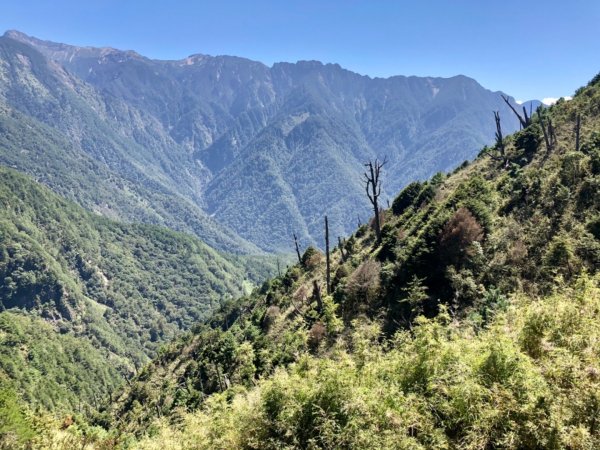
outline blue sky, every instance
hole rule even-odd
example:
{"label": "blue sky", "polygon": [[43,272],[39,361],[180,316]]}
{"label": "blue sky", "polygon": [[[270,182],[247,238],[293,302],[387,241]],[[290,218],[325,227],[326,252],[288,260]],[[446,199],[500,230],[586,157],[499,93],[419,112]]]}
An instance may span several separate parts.
{"label": "blue sky", "polygon": [[348,69],[371,76],[411,75],[436,76],[469,75],[491,90],[502,90],[520,99],[568,96],[600,71],[600,0],[498,0],[326,1],[244,1],[222,0],[215,1],[51,0],[3,0],[0,4],[0,30],[16,29],[41,38],[78,45],[109,46],[124,49],[133,49],[146,56],[163,59],[179,59],[194,53],[237,55],[258,60],[270,65],[274,62],[311,59],[338,63]]}

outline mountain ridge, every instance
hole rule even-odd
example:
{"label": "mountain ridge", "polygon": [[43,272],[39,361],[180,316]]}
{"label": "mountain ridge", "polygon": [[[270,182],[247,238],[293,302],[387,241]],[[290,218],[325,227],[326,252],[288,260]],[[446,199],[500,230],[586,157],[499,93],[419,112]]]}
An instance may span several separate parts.
{"label": "mountain ridge", "polygon": [[[486,89],[464,74],[449,78],[405,76],[374,78],[349,71],[336,64],[325,64],[316,61],[282,62],[267,66],[259,62],[232,56],[191,56],[178,61],[153,60],[130,51],[75,47],[38,40],[14,31],[5,33],[5,38],[32,46],[75,78],[90,92],[82,101],[95,102],[111,113],[103,119],[129,140],[118,139],[125,158],[145,168],[160,183],[245,239],[268,251],[290,251],[290,236],[295,232],[303,243],[317,245],[320,241],[320,218],[329,211],[333,234],[348,235],[356,222],[356,214],[344,213],[353,209],[360,217],[369,215],[369,205],[360,185],[362,166],[367,159],[388,156],[388,183],[384,188],[386,198],[413,180],[426,178],[439,171],[446,171],[475,156],[477,149],[493,140],[494,128],[491,111],[500,110],[506,134],[518,128],[518,122],[498,93]],[[257,215],[263,219],[252,231],[249,226]],[[315,184],[316,178],[329,180],[327,188]],[[97,148],[85,150],[97,159]],[[139,126],[131,129],[131,117]],[[203,239],[202,228],[195,229]]]}

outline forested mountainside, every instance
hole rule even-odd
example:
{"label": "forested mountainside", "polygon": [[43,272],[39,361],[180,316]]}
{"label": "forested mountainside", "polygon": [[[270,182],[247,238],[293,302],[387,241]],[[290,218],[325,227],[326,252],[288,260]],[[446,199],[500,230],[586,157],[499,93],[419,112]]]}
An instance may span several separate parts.
{"label": "forested mountainside", "polygon": [[[480,147],[493,141],[494,123],[491,111],[500,110],[506,134],[519,128],[518,122],[498,92],[487,91],[471,78],[396,77],[372,79],[343,69],[337,65],[316,62],[280,63],[270,66],[238,57],[195,55],[180,61],[154,61],[133,52],[107,48],[85,48],[42,41],[11,30],[1,40],[3,52],[0,64],[0,119],[11,129],[6,135],[20,137],[0,147],[0,162],[28,173],[86,207],[127,220],[155,223],[194,233],[210,245],[223,249],[256,252],[247,240],[266,250],[288,251],[291,233],[296,233],[304,245],[320,243],[321,217],[328,212],[333,236],[349,234],[357,224],[357,215],[365,221],[369,210],[360,180],[363,162],[370,158],[387,156],[385,199],[414,179],[424,179],[439,171],[448,171],[475,155]],[[55,158],[40,154],[40,139],[51,141],[56,152]],[[217,232],[216,221],[239,234]],[[100,189],[90,189],[88,174]]]}
{"label": "forested mountainside", "polygon": [[272,273],[272,264],[265,257],[233,256],[219,253],[193,237],[152,225],[123,224],[89,212],[53,193],[49,189],[10,169],[0,167],[0,384],[9,383],[31,407],[51,411],[86,411],[107,401],[109,395],[153,356],[160,345],[209,315],[221,302],[238,297]]}
{"label": "forested mountainside", "polygon": [[213,247],[231,252],[260,253],[259,249],[212,219],[199,207],[200,175],[191,175],[197,168],[186,155],[177,153],[178,146],[160,133],[160,128],[153,119],[115,97],[103,97],[91,87],[46,58],[32,47],[6,37],[0,37],[0,163],[30,175],[55,191],[89,209],[113,218],[168,226],[173,229],[196,234]]}
{"label": "forested mountainside", "polygon": [[475,161],[448,175],[439,174],[425,182],[411,184],[396,197],[390,209],[382,211],[382,237],[379,243],[371,226],[364,225],[331,252],[331,294],[327,293],[326,256],[309,246],[298,264],[247,296],[227,303],[213,316],[167,346],[96,419],[110,430],[90,429],[83,420],[60,432],[45,434],[40,442],[77,443],[82,430],[91,445],[127,448],[243,448],[254,449],[307,448],[480,448],[593,449],[600,447],[600,277],[600,75],[573,97],[535,115],[525,129],[485,148]]}

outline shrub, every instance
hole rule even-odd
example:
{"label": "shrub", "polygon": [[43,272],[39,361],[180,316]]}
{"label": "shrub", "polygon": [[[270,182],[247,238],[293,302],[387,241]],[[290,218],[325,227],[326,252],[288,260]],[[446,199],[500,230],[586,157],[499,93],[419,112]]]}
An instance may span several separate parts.
{"label": "shrub", "polygon": [[25,410],[19,403],[15,391],[6,386],[6,382],[0,378],[0,383],[4,384],[0,389],[0,448],[25,448],[27,443],[32,439],[35,434],[33,427]]}
{"label": "shrub", "polygon": [[320,321],[316,321],[311,327],[308,338],[308,342],[309,346],[312,350],[316,350],[327,334],[327,330],[325,325]]}
{"label": "shrub", "polygon": [[378,295],[380,287],[380,263],[369,259],[362,263],[352,274],[348,279],[346,286],[347,299],[344,305],[344,311],[345,315],[353,315],[357,312],[366,310],[372,307]]}
{"label": "shrub", "polygon": [[340,265],[336,270],[332,282],[332,288],[335,289],[340,283],[343,280],[349,275],[349,272],[345,265]]}
{"label": "shrub", "polygon": [[561,182],[566,186],[574,186],[584,177],[586,170],[585,160],[586,161],[585,155],[581,152],[569,152],[563,157],[560,173]]}
{"label": "shrub", "polygon": [[541,131],[539,125],[533,124],[523,130],[515,134],[515,143],[516,147],[523,150],[525,157],[530,161],[537,150],[541,141],[540,135]]}
{"label": "shrub", "polygon": [[587,230],[597,239],[600,240],[600,216],[596,216],[590,220],[586,226]]}
{"label": "shrub", "polygon": [[436,186],[431,182],[425,184],[424,188],[422,189],[414,203],[415,207],[420,207],[425,204],[429,203],[435,196],[436,190]]}
{"label": "shrub", "polygon": [[575,270],[576,258],[571,240],[565,235],[558,235],[560,236],[555,236],[550,245],[544,259],[544,264],[551,273],[556,273],[571,277]]}
{"label": "shrub", "polygon": [[322,261],[323,257],[322,253],[312,246],[309,246],[306,250],[302,257],[302,263],[304,267],[308,270],[312,270],[316,268]]}
{"label": "shrub", "polygon": [[302,273],[301,269],[297,266],[291,266],[285,274],[283,278],[283,285],[288,288],[292,286],[294,282],[295,282],[300,278]]}
{"label": "shrub", "polygon": [[454,215],[444,226],[439,238],[441,255],[446,264],[451,264],[459,266],[465,262],[466,257],[472,253],[471,245],[475,242],[480,242],[484,236],[484,232],[481,226],[470,211],[464,207],[458,209]]}
{"label": "shrub", "polygon": [[281,312],[279,307],[273,305],[268,307],[266,311],[262,320],[262,324],[265,330],[269,330],[275,322],[278,317],[280,316]]}
{"label": "shrub", "polygon": [[396,215],[400,215],[404,213],[409,206],[414,205],[414,203],[423,188],[423,184],[419,181],[415,181],[406,186],[398,196],[394,200],[392,204],[392,212]]}

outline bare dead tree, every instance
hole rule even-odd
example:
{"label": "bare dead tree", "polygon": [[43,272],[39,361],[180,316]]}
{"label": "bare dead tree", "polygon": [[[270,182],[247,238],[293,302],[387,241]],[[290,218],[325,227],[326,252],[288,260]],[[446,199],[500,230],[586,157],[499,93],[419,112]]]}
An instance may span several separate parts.
{"label": "bare dead tree", "polygon": [[554,148],[557,142],[555,131],[552,121],[550,117],[548,117],[548,132],[552,148]]}
{"label": "bare dead tree", "polygon": [[495,135],[496,141],[496,146],[500,152],[502,156],[503,157],[504,157],[505,151],[504,141],[501,126],[501,121],[500,116],[498,111],[494,111],[495,122],[496,126],[496,131]]}
{"label": "bare dead tree", "polygon": [[380,212],[378,201],[381,193],[381,169],[387,162],[387,157],[381,162],[377,159],[364,164],[367,170],[363,175],[364,179],[366,193],[373,207],[374,213],[374,219],[376,236],[378,245],[381,241],[381,235]]}
{"label": "bare dead tree", "polygon": [[302,265],[302,260],[299,248],[297,237],[295,233],[293,233],[293,236],[295,245],[295,249],[297,254],[298,260],[300,265]]}
{"label": "bare dead tree", "polygon": [[329,239],[329,232],[328,219],[325,214],[325,235],[326,257],[326,285],[327,295],[331,294],[330,271],[330,262]]}
{"label": "bare dead tree", "polygon": [[278,257],[276,261],[277,263],[278,278],[279,277],[281,277],[280,262]]}
{"label": "bare dead tree", "polygon": [[540,106],[537,110],[538,115],[541,128],[543,133],[544,139],[546,145],[547,153],[551,152],[554,148],[556,144],[556,137],[554,128],[550,117],[548,117],[546,122],[545,120],[542,107]]}
{"label": "bare dead tree", "polygon": [[357,215],[357,228],[360,228],[362,225],[362,223],[359,215]]}
{"label": "bare dead tree", "polygon": [[575,134],[575,151],[579,151],[580,147],[580,133],[581,119],[581,115],[577,114],[575,129],[574,128]]}
{"label": "bare dead tree", "polygon": [[506,96],[502,95],[501,96],[504,101],[509,107],[517,117],[519,120],[521,128],[527,128],[531,123],[531,115],[532,114],[528,115],[525,106],[523,106],[523,111],[524,117],[522,117],[512,105],[509,100],[510,99]]}
{"label": "bare dead tree", "polygon": [[504,141],[503,135],[501,127],[501,121],[500,116],[498,111],[493,111],[494,115],[496,127],[495,138],[496,139],[495,148],[498,152],[498,156],[490,153],[490,157],[494,160],[501,161],[505,167],[508,163],[506,156]]}

